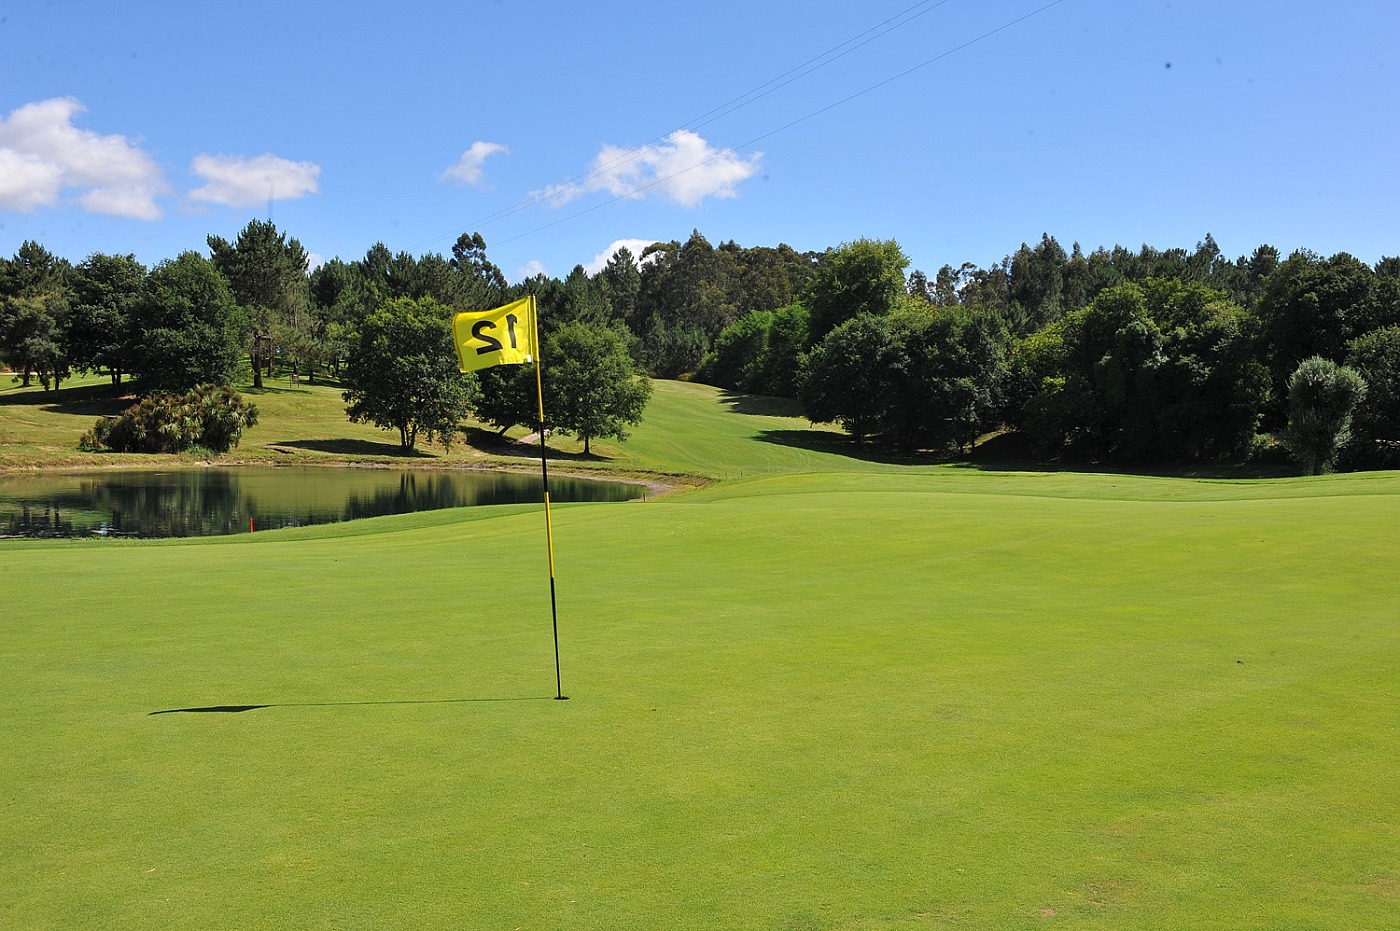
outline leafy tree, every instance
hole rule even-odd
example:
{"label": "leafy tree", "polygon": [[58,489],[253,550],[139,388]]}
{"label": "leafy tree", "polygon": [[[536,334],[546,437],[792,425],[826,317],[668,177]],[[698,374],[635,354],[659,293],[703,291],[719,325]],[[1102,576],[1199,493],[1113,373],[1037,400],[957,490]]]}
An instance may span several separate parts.
{"label": "leafy tree", "polygon": [[1374,282],[1369,303],[1357,317],[1355,330],[1358,336],[1374,330],[1400,325],[1400,257],[1385,257],[1375,265]]}
{"label": "leafy tree", "polygon": [[1361,375],[1367,387],[1366,393],[1354,414],[1351,425],[1351,442],[1344,451],[1349,465],[1362,468],[1400,468],[1400,326],[1392,326],[1373,331],[1350,342],[1346,365]]}
{"label": "leafy tree", "polygon": [[[938,306],[951,306],[960,302],[959,289],[963,282],[960,272],[947,263],[939,268],[932,286],[925,289],[930,302]],[[962,270],[969,270],[974,267],[971,263],[964,263]]]}
{"label": "leafy tree", "polygon": [[537,424],[538,418],[538,389],[534,367],[527,365],[499,365],[476,373],[480,386],[480,393],[473,406],[473,414],[478,420],[496,427],[502,437],[512,426]]}
{"label": "leafy tree", "polygon": [[[1094,250],[1087,258],[1089,280],[1083,296],[1089,302],[1103,291],[1124,283],[1126,279],[1124,274],[1114,263],[1114,255],[1108,250],[1101,247]],[[1071,309],[1078,309],[1079,305],[1071,305]]]}
{"label": "leafy tree", "polygon": [[[934,302],[935,292],[934,287],[930,285],[926,275],[922,270],[916,269],[909,274],[906,286],[906,293],[912,297],[930,303]],[[950,267],[944,265],[945,269]]]}
{"label": "leafy tree", "polygon": [[955,449],[969,448],[995,417],[1005,370],[1009,335],[998,315],[970,308],[948,307],[931,311],[917,308],[897,311],[889,318],[894,340],[886,411],[882,412],[882,424],[893,440],[910,453],[920,448]]}
{"label": "leafy tree", "polygon": [[460,283],[454,268],[448,260],[436,253],[427,253],[418,258],[414,271],[415,275],[410,292],[407,296],[415,298],[428,297],[448,306],[453,306],[457,303]]}
{"label": "leafy tree", "polygon": [[457,277],[456,307],[466,310],[483,310],[499,306],[507,301],[508,284],[502,271],[486,257],[487,244],[479,232],[469,234],[463,233],[454,244],[450,263]]}
{"label": "leafy tree", "polygon": [[1054,237],[1045,234],[1034,249],[1023,243],[1010,260],[1010,299],[1020,307],[1020,332],[1028,332],[1039,328],[1061,316],[1066,309],[1064,301],[1064,268],[1069,258]]}
{"label": "leafy tree", "polygon": [[400,298],[416,299],[428,296],[443,304],[451,305],[456,299],[458,282],[451,264],[439,255],[427,254],[418,259],[404,250],[390,256],[381,243],[369,250],[377,264],[381,258],[380,249],[387,258],[377,265],[378,271],[373,280],[374,292],[379,301]]}
{"label": "leafy tree", "polygon": [[1244,286],[1245,299],[1251,303],[1256,302],[1265,289],[1267,280],[1278,267],[1280,256],[1279,250],[1271,245],[1261,243],[1248,258],[1242,257],[1238,262],[1244,274]]}
{"label": "leafy tree", "polygon": [[71,305],[69,282],[71,268],[66,260],[58,258],[33,240],[25,240],[10,260],[0,259],[0,357],[14,370],[20,373],[20,379],[27,388],[33,375],[38,375],[46,390],[57,385],[70,372],[70,355],[66,339]]}
{"label": "leafy tree", "polygon": [[811,337],[819,341],[843,322],[863,314],[881,316],[888,314],[905,291],[904,270],[909,260],[894,240],[878,241],[862,238],[829,251],[818,264],[803,301],[810,314]]}
{"label": "leafy tree", "polygon": [[1362,334],[1359,326],[1371,307],[1373,272],[1368,266],[1344,252],[1325,259],[1305,250],[1293,253],[1270,274],[1257,308],[1261,323],[1262,353],[1272,373],[1274,399],[1268,410],[1271,425],[1278,426],[1284,418],[1288,395],[1287,383],[1303,359],[1316,355],[1338,363],[1344,358],[1348,341]]}
{"label": "leafy tree", "polygon": [[641,286],[641,276],[636,259],[626,247],[620,247],[609,259],[597,276],[598,286],[609,304],[613,318],[618,319],[631,326],[636,319],[636,308]]}
{"label": "leafy tree", "polygon": [[596,326],[607,323],[611,315],[611,308],[599,283],[585,271],[581,265],[576,265],[564,281],[555,299],[547,309],[550,319],[559,324],[578,322]]}
{"label": "leafy tree", "polygon": [[1079,243],[1075,242],[1068,260],[1063,264],[1061,271],[1061,307],[1065,312],[1085,306],[1101,289],[1095,289],[1095,270],[1088,259],[1083,253]]}
{"label": "leafy tree", "polygon": [[[293,372],[297,373],[299,360],[294,353],[304,345],[299,336],[313,322],[308,309],[307,276],[308,256],[298,240],[278,231],[271,221],[253,220],[241,231],[233,244],[218,236],[210,235],[207,239],[214,263],[227,279],[247,322],[247,349],[252,365],[255,388],[262,388],[262,372],[278,351],[285,351],[293,359]],[[297,338],[288,341],[289,332]]]}
{"label": "leafy tree", "polygon": [[862,446],[866,437],[878,429],[887,404],[895,342],[889,321],[883,316],[863,313],[835,326],[807,355],[800,378],[799,396],[808,419],[815,423],[838,422]]}
{"label": "leafy tree", "polygon": [[61,290],[8,298],[0,302],[0,357],[15,371],[20,373],[19,379],[26,388],[32,375],[37,375],[46,391],[57,389],[70,370],[65,334],[69,312],[68,297]]}
{"label": "leafy tree", "polygon": [[695,324],[682,322],[669,326],[660,315],[654,315],[648,323],[642,336],[641,353],[645,368],[652,376],[662,378],[674,378],[696,370],[703,360],[707,340],[703,331]]}
{"label": "leafy tree", "polygon": [[377,305],[376,292],[365,280],[359,264],[332,259],[313,271],[309,278],[309,293],[313,320],[312,335],[315,357],[330,367],[332,374],[338,377],[341,363],[349,354],[359,325]]}
{"label": "leafy tree", "polygon": [[[308,295],[313,308],[327,308],[335,306],[341,302],[342,296],[355,285],[363,283],[358,267],[352,263],[347,263],[338,258],[332,258],[311,271],[308,277]],[[366,316],[371,308],[366,308],[364,313],[357,316]]]}
{"label": "leafy tree", "polygon": [[1157,418],[1159,455],[1172,460],[1223,461],[1243,458],[1250,450],[1269,388],[1268,370],[1255,358],[1257,319],[1243,308],[1226,299],[1221,291],[1176,279],[1149,279],[1143,286],[1148,312],[1163,332],[1166,362],[1162,371],[1162,406]]}
{"label": "leafy tree", "polygon": [[450,329],[451,309],[429,298],[414,300],[399,298],[385,302],[364,321],[359,330],[359,340],[346,362],[342,380],[350,421],[371,423],[382,429],[398,429],[402,449],[412,451],[420,434],[449,445],[477,398],[477,380],[459,372]]}
{"label": "leafy tree", "polygon": [[72,278],[73,300],[68,322],[68,347],[73,366],[82,371],[107,371],[114,385],[120,384],[122,377],[128,370],[132,350],[134,308],[140,298],[148,270],[132,254],[116,255],[94,253],[74,268]]}
{"label": "leafy tree", "polygon": [[1132,283],[1102,292],[1083,312],[1072,316],[1065,330],[1071,372],[1080,374],[1091,389],[1095,417],[1081,441],[1092,455],[1140,460],[1158,450],[1156,416],[1163,403],[1165,382],[1162,371],[1167,363],[1164,334],[1148,314],[1143,290]]}
{"label": "leafy tree", "polygon": [[190,250],[171,260],[162,261],[151,271],[132,310],[135,334],[131,354],[131,371],[143,391],[181,392],[202,384],[227,384],[233,378],[244,341],[242,321],[228,283],[213,262]]}
{"label": "leafy tree", "polygon": [[651,383],[636,373],[625,335],[610,326],[593,326],[575,322],[563,325],[546,341],[541,351],[546,417],[555,428],[574,435],[584,442],[584,454],[590,454],[590,439],[604,437],[626,440],[627,428],[640,422],[651,393]]}
{"label": "leafy tree", "polygon": [[67,261],[57,257],[33,240],[25,240],[10,260],[0,259],[0,298],[33,295],[64,290],[71,267]]}
{"label": "leafy tree", "polygon": [[370,294],[370,310],[377,308],[382,302],[396,296],[391,286],[391,267],[394,261],[394,256],[382,242],[377,242],[366,251],[365,256],[354,264],[355,268]]}
{"label": "leafy tree", "polygon": [[[966,262],[957,276],[958,283],[956,294],[958,301],[967,306],[984,307],[1002,312],[1008,321],[1012,320],[1010,292],[1009,260],[1005,260],[1002,264],[985,270]],[[936,299],[934,303],[946,303]]]}
{"label": "leafy tree", "polygon": [[747,392],[759,391],[760,364],[767,348],[768,336],[774,320],[773,312],[756,310],[744,315],[724,329],[717,338],[713,349],[705,356],[696,372],[696,380],[719,387]]}
{"label": "leafy tree", "polygon": [[[1156,446],[1155,412],[1161,401],[1161,370],[1166,362],[1163,334],[1149,316],[1141,287],[1131,283],[1102,292],[1089,306],[1067,315],[1034,344],[1036,355],[1027,359],[1023,343],[1014,367],[1017,382],[1024,389],[1027,370],[1041,379],[1012,421],[1028,432],[1032,442],[1049,452],[1057,452],[1063,443],[1079,454],[1094,457],[1137,457]],[[1059,370],[1046,370],[1045,362],[1057,362]]]}
{"label": "leafy tree", "polygon": [[731,241],[721,246],[719,251],[732,255],[735,274],[732,280],[734,289],[728,301],[739,311],[754,310],[773,310],[794,304],[799,300],[811,279],[816,267],[816,255],[812,253],[799,253],[790,246],[784,243],[772,248],[766,247],[741,248]]}
{"label": "leafy tree", "polygon": [[1095,406],[1087,379],[1078,373],[1071,373],[1069,348],[1066,342],[1066,330],[1086,312],[1081,309],[1014,343],[1010,350],[1003,392],[1002,419],[1018,428],[1041,455],[1056,456],[1065,448],[1074,446],[1088,431],[1088,427],[1095,419]]}
{"label": "leafy tree", "polygon": [[1315,475],[1321,474],[1335,460],[1338,449],[1347,442],[1353,412],[1366,394],[1366,385],[1360,373],[1318,355],[1303,360],[1288,381],[1288,425],[1284,440],[1291,453]]}
{"label": "leafy tree", "polygon": [[719,332],[740,314],[735,302],[738,295],[738,263],[732,250],[716,250],[697,229],[684,244],[673,242],[653,244],[643,251],[636,315],[641,322],[644,340],[654,317],[662,323],[661,333],[698,331],[702,337],[696,364]]}
{"label": "leafy tree", "polygon": [[754,390],[760,393],[787,398],[798,398],[798,385],[803,355],[810,342],[810,324],[809,313],[801,303],[793,303],[773,311],[772,322],[768,329],[766,344],[762,354],[753,367]]}
{"label": "leafy tree", "polygon": [[1137,461],[1225,460],[1242,457],[1250,447],[1267,389],[1267,371],[1253,358],[1254,333],[1252,316],[1211,288],[1174,279],[1149,279],[1141,285],[1131,282],[1102,291],[1089,305],[1023,341],[1012,356],[1008,416],[1038,446],[1050,453],[1068,447],[1085,456]]}
{"label": "leafy tree", "polygon": [[794,304],[772,311],[752,311],[735,321],[720,334],[712,351],[707,354],[696,373],[697,381],[744,392],[792,398],[797,397],[797,383],[803,352],[809,341],[807,312],[801,304]]}
{"label": "leafy tree", "polygon": [[684,244],[675,241],[653,244],[644,249],[639,264],[640,280],[632,310],[615,306],[614,314],[625,319],[630,329],[643,340],[645,365],[651,374],[666,377],[694,370],[722,331],[745,313],[754,310],[771,310],[792,304],[808,285],[815,267],[815,258],[811,253],[800,254],[784,243],[775,248],[744,248],[731,241],[715,248],[696,230]]}

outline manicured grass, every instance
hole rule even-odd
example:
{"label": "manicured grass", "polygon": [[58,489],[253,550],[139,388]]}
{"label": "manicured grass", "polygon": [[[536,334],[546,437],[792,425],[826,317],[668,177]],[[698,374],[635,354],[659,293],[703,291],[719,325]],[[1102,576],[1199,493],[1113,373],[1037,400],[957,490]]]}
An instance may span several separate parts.
{"label": "manicured grass", "polygon": [[663,384],[646,425],[603,465],[736,477],[703,490],[642,504],[561,506],[554,510],[565,703],[555,694],[542,519],[536,507],[480,508],[200,541],[5,542],[0,548],[0,926],[22,928],[1018,929],[1045,926],[1153,929],[1385,928],[1400,909],[1400,738],[1395,711],[1400,685],[1400,476],[1382,474],[1248,482],[898,466],[825,451],[797,420],[735,410],[706,389]]}
{"label": "manicured grass", "polygon": [[[9,375],[0,375],[0,468],[44,466],[77,467],[111,465],[169,465],[172,460],[195,458],[82,452],[77,449],[79,439],[99,416],[119,413],[134,401],[127,386],[113,388],[105,377],[84,376],[65,383],[59,391],[47,394],[36,384],[27,389],[12,383]],[[290,385],[286,378],[277,378],[258,391],[245,384],[237,386],[246,399],[259,406],[260,423],[249,430],[231,458],[249,461],[288,461],[354,459],[403,460],[396,434],[348,421],[338,385],[324,382]],[[409,459],[434,460],[443,456],[441,447],[421,449]],[[456,450],[459,457],[470,457],[470,451],[459,445]]]}
{"label": "manicured grass", "polygon": [[[557,468],[575,471],[638,471],[699,479],[725,478],[766,472],[861,467],[862,460],[831,456],[831,449],[847,447],[840,432],[807,424],[792,401],[734,396],[705,385],[658,381],[643,422],[625,444],[603,438],[592,441],[593,455],[583,457],[581,441],[566,435],[551,436],[549,446]],[[291,385],[280,377],[259,390],[240,384],[239,391],[259,408],[259,424],[247,431],[239,447],[227,459],[255,462],[318,462],[375,461],[396,465],[439,466],[513,465],[531,469],[538,447],[514,443],[528,432],[515,427],[503,441],[487,430],[473,431],[474,446],[459,442],[449,451],[425,443],[407,455],[398,446],[397,433],[347,421],[340,386],[329,380]],[[169,465],[172,457],[83,453],[77,449],[78,440],[100,415],[120,413],[132,401],[102,379],[90,376],[66,382],[60,391],[46,395],[37,384],[25,389],[0,374],[0,469],[42,466]]]}

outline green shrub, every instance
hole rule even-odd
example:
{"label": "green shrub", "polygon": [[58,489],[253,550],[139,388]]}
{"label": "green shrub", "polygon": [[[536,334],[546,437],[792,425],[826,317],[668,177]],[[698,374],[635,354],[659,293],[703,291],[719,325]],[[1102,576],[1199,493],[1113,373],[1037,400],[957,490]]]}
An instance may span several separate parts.
{"label": "green shrub", "polygon": [[1366,383],[1357,371],[1319,356],[1313,356],[1302,361],[1288,380],[1288,427],[1282,438],[1297,461],[1316,475],[1322,474],[1335,460],[1338,450],[1347,443],[1353,412],[1366,395]]}
{"label": "green shrub", "polygon": [[90,451],[109,450],[117,452],[176,453],[199,448],[215,454],[224,453],[237,446],[245,428],[256,425],[258,414],[256,406],[243,400],[235,390],[227,386],[203,385],[181,395],[159,393],[146,396],[115,419],[102,418],[80,439],[79,448]]}

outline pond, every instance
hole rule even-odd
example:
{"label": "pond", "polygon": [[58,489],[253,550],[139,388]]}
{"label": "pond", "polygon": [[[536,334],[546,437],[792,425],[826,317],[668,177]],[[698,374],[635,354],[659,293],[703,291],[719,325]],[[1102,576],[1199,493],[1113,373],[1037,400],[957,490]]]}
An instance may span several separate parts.
{"label": "pond", "polygon": [[[456,507],[544,501],[540,475],[479,471],[421,471],[363,468],[305,467],[236,467],[154,471],[0,474],[0,537],[178,537],[235,534],[262,530],[336,522],[383,515]],[[644,497],[647,488],[634,484],[550,476],[551,501],[620,501]]]}

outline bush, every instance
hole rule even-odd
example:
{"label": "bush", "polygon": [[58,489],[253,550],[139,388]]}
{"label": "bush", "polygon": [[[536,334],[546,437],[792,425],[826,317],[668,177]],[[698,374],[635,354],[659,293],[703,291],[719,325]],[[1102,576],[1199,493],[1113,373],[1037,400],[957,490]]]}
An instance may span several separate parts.
{"label": "bush", "polygon": [[245,428],[256,425],[258,413],[255,405],[245,402],[237,392],[228,386],[204,385],[180,395],[158,393],[146,396],[116,418],[102,418],[80,439],[79,448],[89,451],[108,450],[118,452],[176,453],[198,448],[217,454],[224,453],[237,446]]}
{"label": "bush", "polygon": [[1320,356],[1313,356],[1302,361],[1288,381],[1288,426],[1283,438],[1294,458],[1316,475],[1322,474],[1333,463],[1339,449],[1347,443],[1353,412],[1366,395],[1366,385],[1362,376],[1350,367],[1342,366]]}

